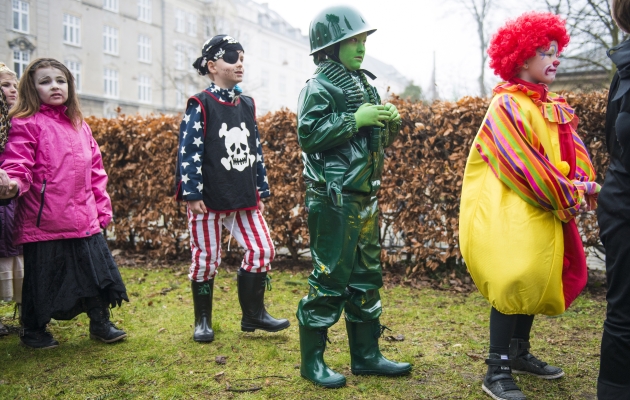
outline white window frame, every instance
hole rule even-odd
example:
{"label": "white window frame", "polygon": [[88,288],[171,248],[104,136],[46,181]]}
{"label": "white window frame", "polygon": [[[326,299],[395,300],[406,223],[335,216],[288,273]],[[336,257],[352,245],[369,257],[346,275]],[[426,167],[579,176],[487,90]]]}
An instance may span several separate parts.
{"label": "white window frame", "polygon": [[186,29],[186,13],[184,10],[180,9],[176,9],[175,14],[175,31],[178,32],[184,33]]}
{"label": "white window frame", "polygon": [[278,83],[277,87],[278,93],[282,94],[286,94],[286,76],[283,74],[279,74],[277,83]]}
{"label": "white window frame", "polygon": [[18,0],[12,0],[12,20],[13,30],[20,32],[27,33],[29,32],[29,5],[26,1]]}
{"label": "white window frame", "polygon": [[175,53],[174,57],[175,63],[175,69],[180,70],[184,70],[185,68],[186,53],[187,47],[182,43],[176,43],[175,46]]}
{"label": "white window frame", "polygon": [[263,88],[267,88],[269,87],[270,79],[270,75],[268,70],[264,69],[263,69],[261,73],[261,87]]}
{"label": "white window frame", "polygon": [[65,60],[64,63],[68,69],[72,74],[74,78],[75,84],[75,88],[76,92],[81,92],[81,63],[76,61],[69,60]]}
{"label": "white window frame", "polygon": [[193,64],[199,56],[198,51],[194,46],[187,46],[187,56],[188,70],[191,71],[195,71],[195,69],[193,66]]}
{"label": "white window frame", "polygon": [[73,15],[68,14],[64,14],[63,19],[63,43],[75,46],[81,46],[81,18]]}
{"label": "white window frame", "polygon": [[13,50],[13,54],[14,68],[13,68],[18,78],[21,78],[26,68],[30,62],[30,52],[27,50]]}
{"label": "white window frame", "polygon": [[191,13],[187,13],[186,16],[186,32],[188,36],[195,37],[197,36],[197,17],[196,15]]}
{"label": "white window frame", "polygon": [[150,104],[152,101],[152,93],[151,76],[144,74],[138,74],[138,101],[141,103]]}
{"label": "white window frame", "polygon": [[138,39],[138,61],[146,63],[152,63],[152,41],[150,37],[145,35],[139,34]]}
{"label": "white window frame", "polygon": [[152,0],[138,0],[137,4],[138,8],[138,20],[144,22],[151,23],[152,21],[152,8],[151,6]]}
{"label": "white window frame", "polygon": [[110,26],[104,25],[103,28],[103,52],[106,54],[115,55],[119,55],[118,37],[119,37],[118,33],[118,29]]}
{"label": "white window frame", "polygon": [[118,13],[119,11],[119,0],[103,0],[103,10],[109,11],[111,12]]}
{"label": "white window frame", "polygon": [[104,68],[104,97],[119,99],[119,84],[118,71],[114,69]]}

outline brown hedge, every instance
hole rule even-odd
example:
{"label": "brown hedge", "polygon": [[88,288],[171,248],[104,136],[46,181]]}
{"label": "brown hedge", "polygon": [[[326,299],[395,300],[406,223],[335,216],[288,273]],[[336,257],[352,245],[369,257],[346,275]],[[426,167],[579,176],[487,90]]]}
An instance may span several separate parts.
{"label": "brown hedge", "polygon": [[[408,262],[407,274],[419,274],[445,263],[462,261],[458,246],[458,210],[463,171],[472,140],[485,114],[490,99],[465,97],[456,102],[437,101],[430,105],[409,102],[396,98],[391,100],[399,109],[403,122],[399,138],[387,151],[382,190],[379,195],[383,223],[389,237],[395,236],[399,245],[385,241],[382,258],[389,265],[402,261]],[[87,118],[100,146],[110,181],[108,188],[113,203],[116,246],[142,252],[153,258],[188,258],[189,250],[185,206],[174,201],[174,173],[177,148],[177,134],[180,118],[176,116],[122,116],[112,119]],[[296,116],[291,111],[285,109],[260,117],[259,125],[272,197],[266,201],[265,217],[272,231],[272,238],[278,248],[286,248],[293,259],[308,251],[308,242],[301,157],[296,135]],[[598,173],[598,182],[602,182],[608,160],[602,138],[606,104],[606,92],[565,94],[580,117],[580,133],[589,150]],[[598,230],[594,212],[578,217],[585,247],[597,243]]]}

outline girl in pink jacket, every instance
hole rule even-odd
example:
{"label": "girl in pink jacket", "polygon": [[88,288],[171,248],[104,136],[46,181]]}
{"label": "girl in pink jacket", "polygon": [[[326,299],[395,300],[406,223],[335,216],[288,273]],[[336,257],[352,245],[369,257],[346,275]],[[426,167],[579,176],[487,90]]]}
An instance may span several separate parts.
{"label": "girl in pink jacket", "polygon": [[54,348],[59,344],[45,328],[51,318],[68,320],[85,311],[90,317],[90,337],[109,343],[123,339],[127,334],[110,323],[108,306],[120,305],[123,300],[129,301],[124,284],[101,231],[110,223],[112,216],[111,202],[106,190],[107,176],[104,170],[100,150],[81,114],[72,75],[62,63],[50,58],[39,58],[30,63],[26,69],[18,87],[18,103],[10,112],[12,127],[4,153],[0,157],[0,164],[10,178],[8,198],[17,197],[15,220],[15,243],[24,245],[24,271],[21,342],[25,345],[34,348]]}

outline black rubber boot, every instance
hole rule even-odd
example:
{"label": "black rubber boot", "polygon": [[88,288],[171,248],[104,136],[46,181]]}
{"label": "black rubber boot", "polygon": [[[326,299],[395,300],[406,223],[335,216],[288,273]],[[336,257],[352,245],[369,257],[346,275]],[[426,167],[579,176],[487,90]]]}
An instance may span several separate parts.
{"label": "black rubber boot", "polygon": [[327,329],[310,329],[300,325],[299,327],[301,362],[300,372],[302,377],[318,385],[328,388],[338,388],[346,385],[346,379],[343,375],[336,372],[329,368],[324,361],[323,356],[328,341]]}
{"label": "black rubber boot", "polygon": [[20,331],[20,336],[21,344],[27,347],[38,349],[48,349],[57,347],[59,344],[48,331],[46,331],[45,327],[31,329],[29,328],[25,328]]}
{"label": "black rubber boot", "polygon": [[546,363],[539,360],[528,351],[530,347],[529,342],[521,339],[512,338],[509,350],[509,356],[512,362],[511,366],[513,374],[527,374],[535,376],[539,378],[548,380],[557,379],[564,376],[564,372],[561,368],[549,365]]}
{"label": "black rubber boot", "polygon": [[511,372],[511,360],[507,359],[501,359],[499,354],[491,353],[485,361],[488,366],[488,369],[481,388],[491,397],[496,400],[526,400],[526,396],[522,393],[514,381]]}
{"label": "black rubber boot", "polygon": [[1,323],[0,324],[0,336],[5,336],[9,334],[9,332],[7,328]]}
{"label": "black rubber boot", "polygon": [[368,375],[397,376],[406,375],[411,372],[411,365],[407,363],[394,362],[387,359],[380,352],[378,341],[382,334],[383,330],[388,328],[381,325],[378,319],[373,321],[358,323],[346,320],[346,326],[348,335],[351,358],[351,370],[354,375]]}
{"label": "black rubber boot", "polygon": [[266,310],[264,304],[264,295],[268,281],[266,272],[260,273],[251,273],[239,268],[237,281],[238,283],[238,293],[239,301],[242,311],[241,330],[247,332],[252,332],[258,329],[270,332],[276,332],[288,328],[291,323],[286,319],[276,319],[269,315]]}
{"label": "black rubber boot", "polygon": [[127,337],[127,335],[124,331],[117,328],[109,319],[109,309],[106,303],[99,297],[95,297],[87,300],[88,310],[87,314],[90,319],[89,332],[92,339],[100,340],[105,343],[112,343],[123,339]]}
{"label": "black rubber boot", "polygon": [[212,329],[212,311],[213,291],[214,279],[211,279],[205,282],[198,282],[192,281],[191,284],[194,305],[195,323],[194,327],[193,340],[197,342],[212,342],[214,339],[214,332]]}

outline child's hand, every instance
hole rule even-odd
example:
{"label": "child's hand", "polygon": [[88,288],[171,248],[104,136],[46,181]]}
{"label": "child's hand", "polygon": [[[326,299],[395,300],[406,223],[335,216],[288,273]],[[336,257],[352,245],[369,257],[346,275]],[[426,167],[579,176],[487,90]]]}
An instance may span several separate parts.
{"label": "child's hand", "polygon": [[187,203],[190,210],[193,214],[204,214],[208,212],[206,207],[202,200],[197,200],[195,201],[188,201]]}
{"label": "child's hand", "polygon": [[389,120],[391,113],[385,109],[385,106],[379,105],[374,105],[366,103],[359,107],[359,109],[355,112],[355,116],[357,127],[358,128],[366,126],[375,126],[384,127],[384,124],[379,121]]}
{"label": "child's hand", "polygon": [[394,105],[390,103],[386,103],[384,106],[386,111],[388,111],[392,114],[388,121],[399,121],[401,118],[399,113],[397,109]]}
{"label": "child's hand", "polygon": [[264,212],[265,206],[262,200],[260,198],[258,201],[258,208],[260,212],[260,214],[263,214]]}
{"label": "child's hand", "polygon": [[10,199],[15,197],[18,193],[18,186],[16,181],[11,180],[6,190],[0,190],[0,199]]}

